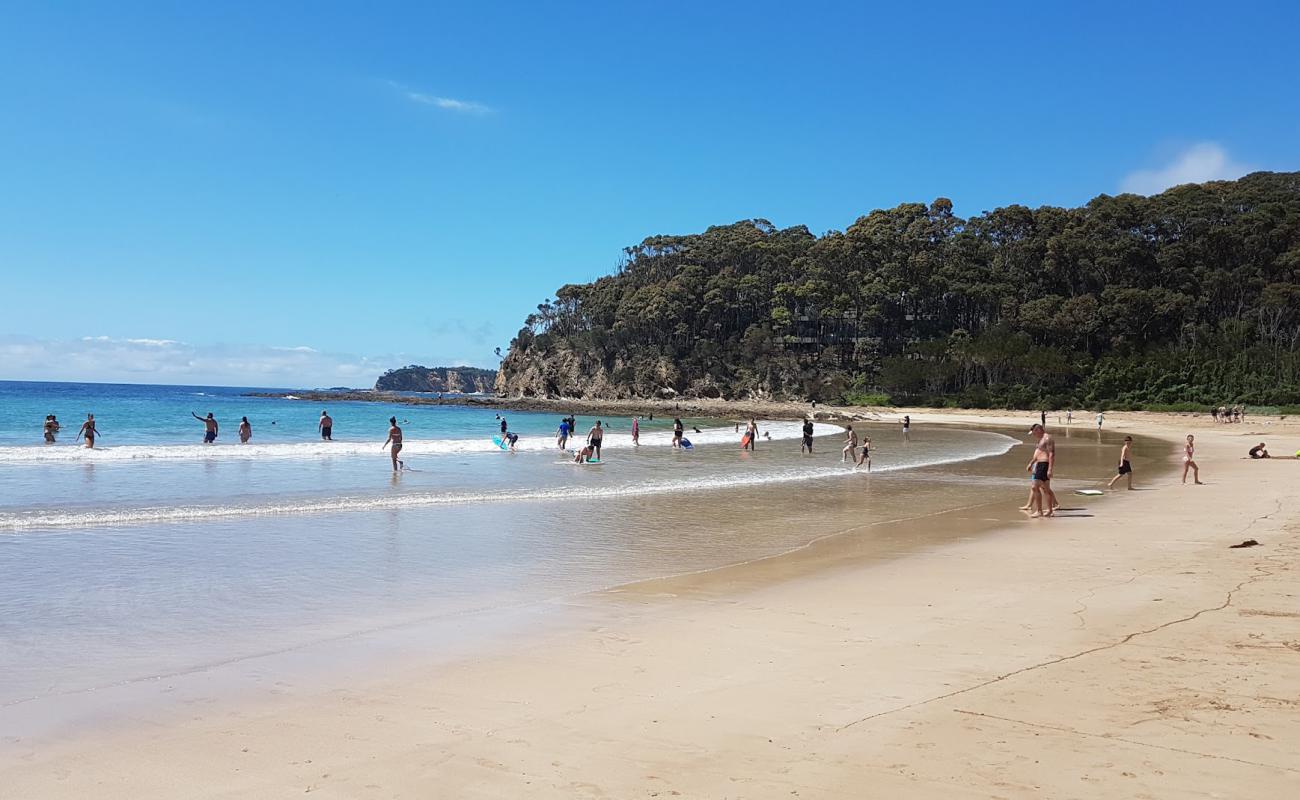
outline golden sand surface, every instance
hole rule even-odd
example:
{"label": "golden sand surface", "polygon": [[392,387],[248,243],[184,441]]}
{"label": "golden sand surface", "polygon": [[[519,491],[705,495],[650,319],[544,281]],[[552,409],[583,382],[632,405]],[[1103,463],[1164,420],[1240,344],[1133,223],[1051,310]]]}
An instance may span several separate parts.
{"label": "golden sand surface", "polygon": [[[749,565],[587,594],[571,600],[584,624],[489,654],[395,672],[274,701],[196,706],[185,719],[88,734],[36,749],[13,743],[0,763],[0,798],[619,798],[652,797],[721,798],[1280,798],[1300,796],[1300,462],[1246,460],[1248,446],[1264,440],[1275,454],[1300,450],[1300,424],[1274,418],[1222,426],[1192,415],[1107,414],[1106,428],[1167,441],[1166,471],[1137,477],[1138,492],[1116,491],[1103,498],[1064,496],[1061,517],[1039,520],[969,509],[910,523],[982,531],[890,559],[845,548],[812,548]],[[1023,425],[1028,415],[918,411],[887,411],[885,421],[910,412],[914,424]],[[1180,440],[1189,432],[1197,435],[1202,487],[1179,483]],[[1093,427],[1091,415],[1075,415],[1079,432]],[[1259,546],[1230,548],[1248,538]]]}

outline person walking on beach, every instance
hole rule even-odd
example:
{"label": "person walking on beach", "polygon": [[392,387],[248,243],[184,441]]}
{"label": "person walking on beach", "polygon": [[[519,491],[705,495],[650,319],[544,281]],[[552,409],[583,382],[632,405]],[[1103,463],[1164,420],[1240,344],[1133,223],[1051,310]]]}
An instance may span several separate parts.
{"label": "person walking on beach", "polygon": [[856,469],[865,463],[869,473],[871,469],[870,450],[871,440],[865,433],[862,438],[861,447],[861,453],[854,467]]}
{"label": "person walking on beach", "polygon": [[327,411],[323,410],[318,425],[318,430],[323,441],[332,441],[332,432],[333,422],[332,418],[328,415]]}
{"label": "person walking on beach", "polygon": [[44,440],[46,444],[53,444],[56,440],[56,436],[60,429],[60,425],[54,415],[47,415],[44,422],[43,431]]}
{"label": "person walking on beach", "polygon": [[813,448],[814,426],[810,419],[805,418],[803,423],[802,432],[802,437],[801,452],[813,453]]}
{"label": "person walking on beach", "polygon": [[100,435],[97,429],[93,414],[87,413],[87,419],[80,428],[77,438],[79,441],[84,435],[85,441],[85,447],[93,450],[95,438]]}
{"label": "person walking on beach", "polygon": [[1186,480],[1189,469],[1193,472],[1194,483],[1197,485],[1203,485],[1199,478],[1199,468],[1194,458],[1194,436],[1190,434],[1186,438],[1185,450],[1183,464],[1182,483],[1186,485]]}
{"label": "person walking on beach", "polygon": [[567,442],[569,437],[570,431],[567,418],[563,418],[558,429],[557,442],[558,448],[563,451],[567,449]]}
{"label": "person walking on beach", "polygon": [[214,443],[218,435],[219,427],[212,412],[208,412],[206,418],[198,416],[193,410],[191,415],[205,425],[204,444],[210,444]]}
{"label": "person walking on beach", "polygon": [[672,447],[676,448],[680,448],[684,431],[684,427],[680,418],[674,418],[674,423],[672,443]]}
{"label": "person walking on beach", "polygon": [[251,425],[247,417],[245,415],[241,420],[238,430],[238,436],[241,444],[247,444],[252,435],[252,430]]}
{"label": "person walking on beach", "polygon": [[1055,458],[1055,443],[1040,423],[1034,423],[1029,434],[1039,436],[1032,459],[1026,468],[1031,475],[1031,492],[1029,504],[1021,509],[1031,511],[1030,517],[1052,517],[1057,505],[1055,496],[1050,487],[1050,481],[1053,475]]}
{"label": "person walking on beach", "polygon": [[1099,411],[1096,416],[1096,420],[1097,430],[1100,432],[1103,426],[1105,417],[1104,416],[1104,412]]}
{"label": "person walking on beach", "polygon": [[1117,473],[1107,485],[1107,489],[1111,489],[1122,478],[1127,476],[1127,490],[1133,490],[1132,479],[1131,454],[1132,436],[1125,436],[1124,443],[1119,458],[1119,463]]}
{"label": "person walking on beach", "polygon": [[850,424],[846,428],[846,444],[842,451],[842,463],[847,463],[855,461],[858,442],[858,436]]}
{"label": "person walking on beach", "polygon": [[597,420],[595,424],[588,434],[588,443],[593,451],[595,460],[600,460],[604,431],[601,420]]}
{"label": "person walking on beach", "polygon": [[1067,409],[1066,414],[1066,424],[1071,426],[1072,422],[1072,409]]}
{"label": "person walking on beach", "polygon": [[752,451],[756,449],[755,447],[756,441],[759,435],[759,430],[755,420],[752,417],[747,424],[746,429],[746,436],[748,437],[747,448]]}
{"label": "person walking on beach", "polygon": [[633,446],[639,446],[639,417],[634,416],[631,427],[631,435]]}
{"label": "person walking on beach", "polygon": [[390,427],[388,432],[388,436],[381,450],[391,445],[390,455],[391,455],[393,471],[396,472],[404,466],[403,462],[399,460],[398,456],[403,447],[403,434],[401,429],[398,425],[395,417],[390,417]]}

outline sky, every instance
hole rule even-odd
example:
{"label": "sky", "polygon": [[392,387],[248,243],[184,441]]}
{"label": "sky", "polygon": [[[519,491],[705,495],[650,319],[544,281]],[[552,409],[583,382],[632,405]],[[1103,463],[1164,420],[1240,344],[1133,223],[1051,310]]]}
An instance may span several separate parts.
{"label": "sky", "polygon": [[693,232],[747,218],[840,231],[871,209],[948,196],[962,216],[1013,203],[1072,206],[1103,193],[1155,193],[1173,184],[1300,168],[1300,68],[1294,58],[1299,3],[644,3],[277,3],[3,3],[0,45],[0,379],[290,386],[368,386],[383,369],[409,364],[493,366],[527,315],[565,283],[586,282],[615,269],[624,248],[656,234]]}

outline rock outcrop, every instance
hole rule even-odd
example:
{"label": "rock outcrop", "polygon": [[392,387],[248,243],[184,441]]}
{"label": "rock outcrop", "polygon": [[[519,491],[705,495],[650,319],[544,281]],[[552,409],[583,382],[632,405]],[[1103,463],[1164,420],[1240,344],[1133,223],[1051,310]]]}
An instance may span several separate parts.
{"label": "rock outcrop", "polygon": [[488,393],[493,392],[497,377],[496,371],[464,366],[430,368],[417,365],[411,365],[398,369],[390,370],[378,378],[374,388],[378,391],[396,391],[470,393]]}

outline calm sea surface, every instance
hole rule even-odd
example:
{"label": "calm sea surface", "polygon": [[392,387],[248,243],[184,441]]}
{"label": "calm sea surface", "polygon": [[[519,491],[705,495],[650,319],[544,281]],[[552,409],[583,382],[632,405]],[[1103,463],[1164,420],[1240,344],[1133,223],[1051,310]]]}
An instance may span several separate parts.
{"label": "calm sea surface", "polygon": [[[302,652],[379,631],[416,631],[433,621],[547,603],[555,598],[652,577],[712,568],[779,553],[864,524],[987,500],[990,491],[1022,491],[1019,477],[982,474],[978,465],[1009,450],[1018,440],[988,431],[917,427],[906,441],[895,423],[861,426],[874,439],[873,475],[854,473],[840,463],[841,429],[819,424],[815,455],[800,454],[798,423],[765,423],[756,453],[742,453],[731,421],[686,420],[695,449],[686,453],[669,447],[671,420],[643,421],[641,448],[630,445],[630,419],[609,418],[603,465],[575,466],[554,447],[558,414],[504,413],[521,438],[519,452],[506,453],[491,442],[501,423],[493,410],[248,398],[238,388],[0,382],[0,696],[0,735],[19,735],[43,712],[88,706],[108,687],[153,686],[164,676],[264,670],[267,653]],[[394,414],[405,429],[407,471],[394,476],[381,445]],[[102,435],[93,452],[72,443],[86,412],[94,413]],[[190,412],[215,414],[222,426],[217,444],[207,447]],[[42,444],[41,424],[53,412],[64,426],[56,444]],[[315,426],[322,409],[334,417],[334,442],[321,442]],[[243,415],[254,425],[253,443],[238,445],[235,428]],[[579,417],[584,433],[595,418]]]}

